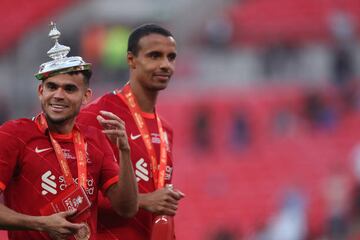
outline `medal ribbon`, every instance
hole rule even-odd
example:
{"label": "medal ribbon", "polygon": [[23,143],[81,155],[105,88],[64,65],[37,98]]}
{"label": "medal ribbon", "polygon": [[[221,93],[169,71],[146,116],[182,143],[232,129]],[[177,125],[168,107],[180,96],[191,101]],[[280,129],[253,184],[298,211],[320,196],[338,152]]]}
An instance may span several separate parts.
{"label": "medal ribbon", "polygon": [[165,176],[165,172],[167,161],[167,154],[165,141],[164,137],[164,133],[161,121],[158,115],[155,113],[156,118],[158,127],[158,131],[160,136],[160,156],[159,167],[156,167],[158,163],[155,150],[151,140],[151,136],[149,132],[148,128],[141,114],[141,111],[132,91],[129,84],[126,84],[123,89],[117,92],[118,97],[125,100],[129,108],[135,122],[141,135],[147,151],[151,161],[151,167],[153,175],[154,185],[156,188],[160,188],[164,187]]}
{"label": "medal ribbon", "polygon": [[[73,128],[73,140],[75,151],[77,161],[78,175],[78,184],[86,190],[87,188],[87,165],[85,147],[85,142],[83,136],[77,128]],[[66,185],[69,186],[74,183],[74,180],[71,173],[70,169],[66,160],[64,154],[60,145],[55,139],[52,135],[50,131],[49,132],[50,139],[63,174]],[[36,119],[36,122],[40,128],[40,129],[44,130],[48,129],[48,125],[45,118],[44,114],[40,114]]]}

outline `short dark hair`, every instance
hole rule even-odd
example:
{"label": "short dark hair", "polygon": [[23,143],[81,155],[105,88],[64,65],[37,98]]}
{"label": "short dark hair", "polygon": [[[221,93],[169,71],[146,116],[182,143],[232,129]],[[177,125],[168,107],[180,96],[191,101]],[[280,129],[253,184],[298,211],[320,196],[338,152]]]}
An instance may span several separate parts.
{"label": "short dark hair", "polygon": [[172,33],[166,29],[158,25],[154,24],[144,24],[134,29],[130,35],[128,39],[128,47],[127,51],[130,52],[136,56],[138,54],[139,50],[139,42],[142,37],[147,36],[151,34],[158,34],[162,35],[166,37],[173,37]]}
{"label": "short dark hair", "polygon": [[[63,73],[63,74],[67,74],[73,76],[71,75],[76,75],[80,73],[83,75],[84,82],[87,87],[89,86],[90,79],[92,75],[92,71],[89,69],[85,70],[81,70],[71,71]],[[47,77],[40,80],[43,82],[44,83],[49,77]],[[53,75],[51,77],[57,75],[57,74]]]}
{"label": "short dark hair", "polygon": [[90,79],[92,75],[92,71],[90,70],[78,70],[80,71],[75,71],[69,72],[66,74],[72,75],[76,75],[80,73],[83,75],[85,84],[87,86],[89,86]]}

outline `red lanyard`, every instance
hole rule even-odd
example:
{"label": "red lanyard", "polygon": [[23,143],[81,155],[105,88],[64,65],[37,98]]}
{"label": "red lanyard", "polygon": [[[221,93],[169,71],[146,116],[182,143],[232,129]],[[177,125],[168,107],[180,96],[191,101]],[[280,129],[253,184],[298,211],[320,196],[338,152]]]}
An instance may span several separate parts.
{"label": "red lanyard", "polygon": [[122,90],[117,92],[117,94],[120,98],[125,100],[129,108],[135,122],[141,135],[145,145],[146,149],[151,161],[151,167],[153,175],[154,182],[155,188],[160,188],[164,187],[165,173],[166,166],[167,162],[167,154],[163,128],[160,119],[155,113],[157,122],[159,135],[160,135],[160,157],[159,166],[157,169],[157,163],[158,163],[155,150],[151,140],[151,136],[149,132],[148,128],[141,114],[141,111],[131,89],[129,84],[126,84]]}
{"label": "red lanyard", "polygon": [[[77,161],[78,175],[78,182],[79,186],[82,186],[85,190],[87,187],[87,165],[85,147],[85,142],[83,136],[77,128],[74,128],[72,133],[73,135],[73,140],[75,151]],[[64,177],[66,185],[69,186],[74,183],[74,181],[70,169],[66,160],[64,154],[60,145],[55,139],[52,135],[50,131],[49,132],[50,139],[53,147]],[[40,114],[36,119],[36,122],[40,129],[44,131],[49,128],[45,118],[44,114]]]}

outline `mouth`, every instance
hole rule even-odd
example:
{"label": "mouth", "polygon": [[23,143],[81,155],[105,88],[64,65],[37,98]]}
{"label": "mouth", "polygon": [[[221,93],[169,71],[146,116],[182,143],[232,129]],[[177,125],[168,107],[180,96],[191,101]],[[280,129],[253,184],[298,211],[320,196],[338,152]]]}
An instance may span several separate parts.
{"label": "mouth", "polygon": [[68,106],[63,104],[49,104],[50,107],[52,111],[56,112],[60,112],[66,109],[67,107],[68,109]]}
{"label": "mouth", "polygon": [[170,80],[171,75],[167,74],[156,74],[153,76],[157,78],[161,81],[166,81]]}

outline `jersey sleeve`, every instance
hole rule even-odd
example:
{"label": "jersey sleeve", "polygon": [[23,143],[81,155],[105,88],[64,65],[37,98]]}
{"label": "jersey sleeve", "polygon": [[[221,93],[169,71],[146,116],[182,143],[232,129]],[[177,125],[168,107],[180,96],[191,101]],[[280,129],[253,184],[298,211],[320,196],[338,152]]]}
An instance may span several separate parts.
{"label": "jersey sleeve", "polygon": [[119,180],[118,173],[119,175],[119,166],[116,159],[112,149],[104,134],[101,133],[99,137],[100,141],[102,144],[102,150],[104,154],[103,159],[100,178],[100,183],[101,189],[104,194],[111,185],[115,183]]}
{"label": "jersey sleeve", "polygon": [[167,143],[167,148],[169,148],[168,151],[172,156],[173,148],[173,143],[174,133],[172,128],[169,124],[168,122],[163,119],[161,119],[163,126],[164,129],[166,134],[166,139],[165,139]]}
{"label": "jersey sleeve", "polygon": [[0,190],[4,191],[14,172],[19,158],[23,149],[24,143],[20,141],[12,129],[12,124],[8,123],[1,126],[0,127],[0,185]]}
{"label": "jersey sleeve", "polygon": [[173,175],[173,131],[169,124],[165,121],[162,119],[161,118],[163,126],[163,127],[165,131],[165,139],[167,146],[166,145],[168,157],[168,165],[166,169],[166,173],[165,184],[169,184],[172,183]]}

